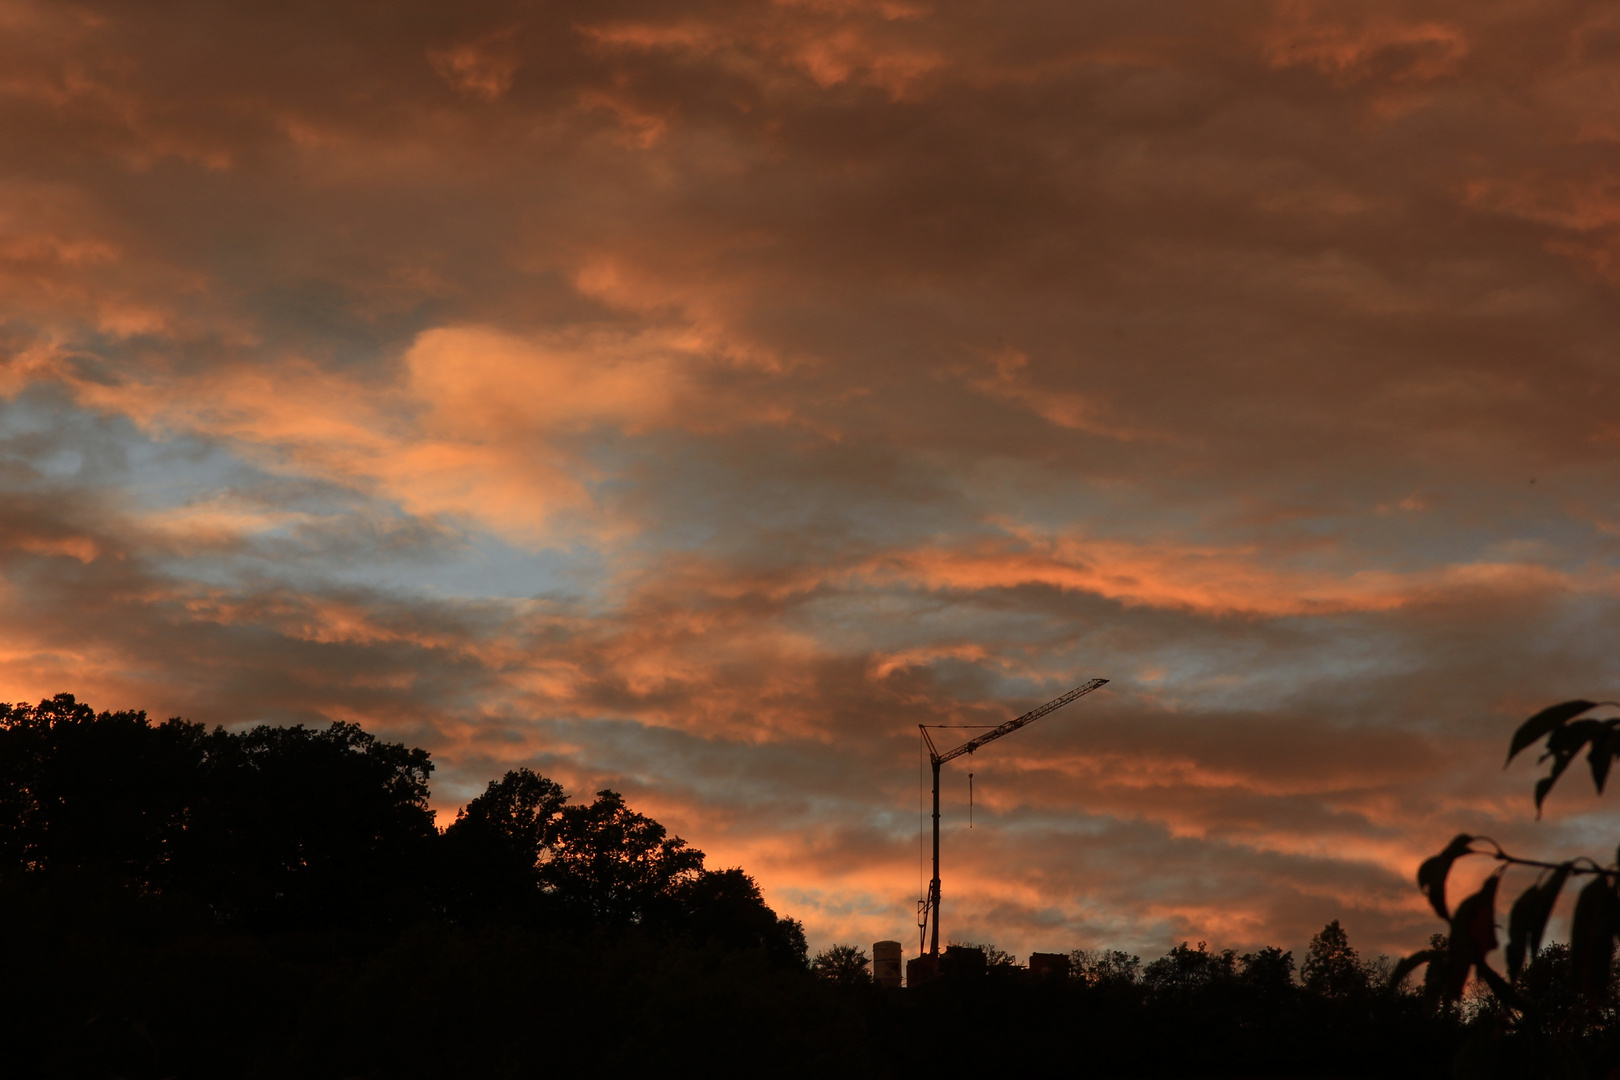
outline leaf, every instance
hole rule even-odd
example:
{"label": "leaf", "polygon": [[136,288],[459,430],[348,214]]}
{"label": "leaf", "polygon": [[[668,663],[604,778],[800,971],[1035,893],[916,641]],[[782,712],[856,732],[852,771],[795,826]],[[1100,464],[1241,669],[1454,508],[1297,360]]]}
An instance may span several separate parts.
{"label": "leaf", "polygon": [[1582,719],[1561,727],[1550,734],[1547,740],[1546,749],[1540,760],[1544,761],[1550,757],[1560,760],[1572,759],[1586,743],[1603,735],[1607,726],[1605,721],[1593,719]]}
{"label": "leaf", "polygon": [[1505,767],[1520,752],[1569,720],[1594,707],[1595,703],[1582,700],[1573,700],[1549,707],[1537,713],[1522,724],[1512,738]]}
{"label": "leaf", "polygon": [[1479,891],[1461,903],[1453,921],[1452,932],[1454,938],[1459,931],[1466,934],[1476,963],[1483,962],[1486,955],[1498,947],[1499,941],[1496,930],[1494,904],[1502,874],[1507,868],[1503,867],[1483,881]]}
{"label": "leaf", "polygon": [[1544,798],[1558,778],[1586,743],[1603,735],[1606,730],[1605,723],[1595,720],[1583,720],[1554,730],[1548,738],[1547,749],[1541,760],[1553,757],[1553,765],[1548,776],[1536,784],[1535,795],[1537,811],[1539,816]]}
{"label": "leaf", "polygon": [[1539,950],[1546,924],[1557,898],[1571,871],[1571,864],[1560,865],[1545,881],[1541,877],[1524,892],[1512,907],[1509,919],[1509,939],[1505,954],[1510,977],[1517,983],[1527,956],[1534,957]]}
{"label": "leaf", "polygon": [[1604,722],[1604,730],[1593,738],[1588,760],[1597,794],[1602,794],[1613,758],[1620,752],[1620,740],[1616,739],[1615,730],[1620,721],[1612,719]]}
{"label": "leaf", "polygon": [[1395,967],[1388,981],[1388,988],[1393,991],[1398,990],[1408,976],[1419,966],[1444,960],[1445,951],[1440,949],[1426,949],[1403,958]]}
{"label": "leaf", "polygon": [[1537,815],[1539,819],[1542,804],[1547,794],[1551,789],[1556,779],[1556,774],[1541,779],[1536,783],[1534,791],[1534,799],[1537,810]]}
{"label": "leaf", "polygon": [[1445,898],[1446,880],[1452,865],[1456,859],[1471,852],[1469,846],[1474,838],[1468,834],[1458,834],[1441,853],[1425,861],[1418,870],[1417,879],[1420,889],[1427,897],[1439,917],[1449,921],[1450,917]]}
{"label": "leaf", "polygon": [[1575,982],[1593,1004],[1597,1004],[1606,998],[1615,943],[1615,928],[1616,898],[1608,880],[1601,874],[1579,892],[1572,921],[1570,951]]}
{"label": "leaf", "polygon": [[1484,968],[1486,954],[1499,946],[1495,926],[1494,900],[1504,867],[1486,879],[1477,892],[1460,902],[1451,921],[1447,977],[1442,992],[1443,999],[1449,1003],[1460,999],[1470,967]]}

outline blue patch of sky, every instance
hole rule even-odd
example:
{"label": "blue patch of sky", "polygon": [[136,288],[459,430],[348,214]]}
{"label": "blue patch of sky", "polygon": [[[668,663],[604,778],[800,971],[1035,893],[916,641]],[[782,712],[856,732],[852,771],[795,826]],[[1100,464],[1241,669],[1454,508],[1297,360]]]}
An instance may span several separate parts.
{"label": "blue patch of sky", "polygon": [[536,597],[588,602],[598,594],[597,584],[607,573],[603,552],[585,544],[531,549],[518,547],[491,533],[471,530],[462,535],[453,557],[443,557],[419,571],[406,566],[394,567],[391,575],[373,581],[393,587],[412,585],[438,597],[522,599]]}
{"label": "blue patch of sky", "polygon": [[246,577],[304,588],[337,585],[443,598],[589,597],[605,571],[603,554],[585,543],[534,549],[517,546],[491,533],[464,525],[417,521],[396,504],[330,482],[272,472],[235,453],[227,444],[189,436],[157,437],[142,431],[126,417],[104,415],[77,407],[58,391],[41,387],[0,403],[0,453],[30,468],[39,483],[107,493],[123,512],[145,517],[223,499],[245,511],[259,511],[280,519],[231,550],[155,557],[158,567],[178,577],[228,587]]}
{"label": "blue patch of sky", "polygon": [[[30,486],[34,484],[70,488],[75,484],[94,486],[120,482],[127,474],[127,440],[120,437],[120,424],[69,406],[62,394],[51,388],[32,389],[12,399],[0,401],[0,450],[11,465],[25,468],[31,476],[15,470],[7,477],[9,483]],[[133,430],[125,421],[121,428]]]}
{"label": "blue patch of sky", "polygon": [[[222,583],[249,574],[259,581],[276,581],[302,589],[346,587],[427,600],[521,600],[539,597],[576,604],[591,601],[591,582],[599,573],[597,553],[586,548],[530,550],[514,546],[488,533],[442,535],[434,531],[420,543],[411,537],[413,520],[385,503],[379,511],[393,515],[379,523],[373,514],[333,515],[330,520],[265,530],[243,549],[220,557],[212,572],[200,569],[207,557],[176,557],[169,562],[171,570],[194,577],[207,573]],[[363,543],[352,543],[343,533],[352,516],[368,534]],[[406,536],[396,544],[376,533],[393,527]]]}
{"label": "blue patch of sky", "polygon": [[[601,574],[599,554],[587,547],[531,549],[517,547],[488,532],[415,528],[419,523],[387,500],[358,500],[347,508],[319,507],[317,521],[303,521],[263,532],[241,551],[232,553],[221,569],[232,576],[246,571],[299,588],[348,587],[432,600],[516,600],[542,597],[578,603],[592,598],[592,582]],[[195,557],[176,561],[177,568],[195,565]],[[298,510],[297,502],[287,502],[279,509]],[[397,533],[397,543],[385,534]],[[350,532],[362,534],[357,543]]]}

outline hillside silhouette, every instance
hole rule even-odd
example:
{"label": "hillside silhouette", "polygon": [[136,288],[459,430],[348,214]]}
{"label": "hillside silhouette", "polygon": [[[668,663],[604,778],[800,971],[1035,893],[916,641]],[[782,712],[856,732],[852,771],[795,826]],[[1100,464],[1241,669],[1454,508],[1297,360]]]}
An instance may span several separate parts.
{"label": "hillside silhouette", "polygon": [[[1501,1061],[1499,1012],[1484,998],[1435,1010],[1415,990],[1388,987],[1389,963],[1360,958],[1337,921],[1324,928],[1301,961],[1273,947],[1241,955],[1186,943],[1150,963],[1117,951],[1074,951],[1067,973],[1027,971],[998,950],[977,947],[985,962],[901,991],[872,984],[864,945],[836,945],[810,958],[800,923],[771,909],[745,870],[707,868],[704,855],[608,790],[575,802],[555,782],[522,768],[494,780],[441,831],[427,808],[433,764],[427,751],[381,741],[352,724],[232,731],[132,712],[99,713],[65,693],[35,706],[0,706],[0,942],[7,970],[0,989],[6,1075],[63,1077],[531,1077],[571,1071],[607,1076],[637,1074],[892,1077],[995,1076],[1031,1070],[1062,1076],[1437,1076],[1474,1040],[1493,1038]],[[1572,1009],[1567,956],[1554,947],[1532,961],[1526,990]],[[1593,1067],[1606,1055],[1609,1024],[1584,1018],[1580,1051]]]}

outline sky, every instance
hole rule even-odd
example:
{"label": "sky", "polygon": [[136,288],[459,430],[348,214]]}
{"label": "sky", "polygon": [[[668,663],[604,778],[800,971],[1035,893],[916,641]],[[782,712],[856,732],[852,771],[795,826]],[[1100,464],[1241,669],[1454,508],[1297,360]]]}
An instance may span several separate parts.
{"label": "sky", "polygon": [[1573,770],[1536,821],[1530,756],[1501,768],[1513,726],[1553,701],[1619,697],[1620,537],[1620,9],[1552,0],[1412,3],[810,0],[145,4],[0,2],[0,701],[71,692],[95,706],[230,725],[346,722],[433,751],[440,821],[507,769],[533,767],[581,798],[610,785],[724,867],[742,865],[819,946],[896,938],[915,954],[922,773],[917,724],[996,724],[1095,676],[1112,681],[1085,699],[944,769],[943,936],[1014,950],[1292,947],[1337,917],[1364,954],[1411,952],[1442,928],[1415,891],[1415,867],[1457,832],[1486,833],[1527,856],[1612,851],[1614,813]]}

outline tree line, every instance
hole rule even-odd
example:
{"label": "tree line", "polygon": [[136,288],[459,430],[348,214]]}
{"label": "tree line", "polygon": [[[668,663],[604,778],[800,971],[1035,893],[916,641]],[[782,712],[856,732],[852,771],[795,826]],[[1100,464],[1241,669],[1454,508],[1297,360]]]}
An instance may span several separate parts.
{"label": "tree line", "polygon": [[[524,768],[495,779],[441,831],[427,806],[433,765],[428,752],[380,740],[351,724],[230,730],[133,712],[99,713],[67,694],[32,705],[0,706],[0,1058],[7,1075],[66,1077],[528,1077],[560,1072],[879,1077],[999,1075],[1013,1068],[1092,1076],[1426,1076],[1442,1070],[1500,1015],[1477,1000],[1426,1002],[1418,988],[1392,984],[1389,960],[1362,961],[1336,921],[1315,937],[1303,962],[1274,947],[1241,954],[1183,943],[1153,962],[1115,951],[1075,951],[1067,977],[1037,977],[990,948],[984,973],[892,993],[871,984],[863,945],[835,945],[809,957],[801,924],[770,909],[745,870],[707,868],[704,855],[610,790],[573,802],[557,783]],[[1568,957],[1553,946],[1529,960],[1521,993],[1585,1002],[1570,989]],[[1609,1024],[1582,1003],[1579,1061],[1598,1061]]]}
{"label": "tree line", "polygon": [[499,919],[656,928],[739,947],[761,947],[783,964],[803,962],[803,927],[767,908],[754,881],[740,870],[705,869],[704,854],[629,807],[618,792],[600,790],[592,802],[572,805],[559,785],[524,768],[494,780],[441,833],[428,806],[429,752],[379,740],[354,724],[334,723],[325,729],[260,726],[239,733],[174,719],[154,725],[143,712],[97,713],[68,694],[37,704],[0,707],[0,862],[12,877],[118,885],[143,897],[196,907],[216,924],[261,934],[301,930],[388,931],[434,916],[467,926]]}

